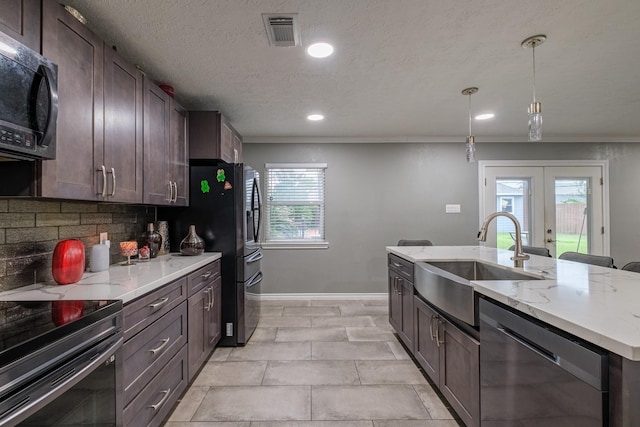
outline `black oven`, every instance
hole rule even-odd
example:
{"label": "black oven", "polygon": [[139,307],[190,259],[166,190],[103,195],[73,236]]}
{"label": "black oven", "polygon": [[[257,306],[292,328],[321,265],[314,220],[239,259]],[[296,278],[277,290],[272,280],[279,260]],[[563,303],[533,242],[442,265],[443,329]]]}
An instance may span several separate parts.
{"label": "black oven", "polygon": [[122,303],[118,301],[55,301],[51,302],[0,302],[0,426],[121,426],[123,409],[121,376],[122,368],[121,348],[123,343],[122,322]]}
{"label": "black oven", "polygon": [[46,59],[36,52],[0,32],[0,157],[31,160],[40,159],[54,159],[56,152],[56,126],[58,106],[57,83],[57,65]]}

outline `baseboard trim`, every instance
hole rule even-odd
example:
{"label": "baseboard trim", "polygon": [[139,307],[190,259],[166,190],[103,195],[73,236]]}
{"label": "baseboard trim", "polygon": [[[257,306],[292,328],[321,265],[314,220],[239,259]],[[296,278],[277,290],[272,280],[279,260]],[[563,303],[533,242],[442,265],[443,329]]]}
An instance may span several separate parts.
{"label": "baseboard trim", "polygon": [[264,301],[271,300],[356,300],[360,299],[373,300],[379,300],[386,299],[389,295],[386,293],[277,293],[270,293],[268,294],[261,294],[259,299]]}

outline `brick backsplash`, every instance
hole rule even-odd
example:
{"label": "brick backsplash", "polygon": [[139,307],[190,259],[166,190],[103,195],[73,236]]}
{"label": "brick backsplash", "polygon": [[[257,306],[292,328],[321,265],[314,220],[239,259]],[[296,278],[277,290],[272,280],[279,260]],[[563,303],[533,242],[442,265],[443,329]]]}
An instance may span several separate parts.
{"label": "brick backsplash", "polygon": [[79,239],[85,244],[86,264],[88,268],[90,247],[99,242],[99,232],[109,232],[111,264],[125,260],[119,253],[119,242],[127,240],[136,240],[145,229],[147,223],[154,220],[155,208],[146,206],[29,199],[0,199],[0,292],[40,282],[51,281],[51,264],[53,251],[58,241],[72,238]]}

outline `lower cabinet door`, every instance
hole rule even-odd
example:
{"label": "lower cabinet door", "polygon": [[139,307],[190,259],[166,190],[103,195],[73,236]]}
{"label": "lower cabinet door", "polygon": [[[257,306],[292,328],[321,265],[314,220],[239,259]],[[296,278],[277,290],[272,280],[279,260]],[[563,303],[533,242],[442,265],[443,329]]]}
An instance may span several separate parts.
{"label": "lower cabinet door", "polygon": [[220,340],[222,335],[221,322],[221,279],[219,276],[212,284],[210,289],[211,295],[211,307],[207,314],[208,326],[207,324],[208,349],[207,353],[210,353],[215,347]]}
{"label": "lower cabinet door", "polygon": [[153,379],[124,410],[124,422],[126,427],[160,426],[169,414],[174,404],[186,388],[188,382],[187,377],[187,347],[183,346],[181,350],[177,353]]}
{"label": "lower cabinet door", "polygon": [[206,327],[207,321],[207,307],[209,303],[209,287],[207,286],[188,298],[188,370],[189,382],[193,379],[208,355],[208,344]]}
{"label": "lower cabinet door", "polygon": [[398,332],[402,332],[402,297],[400,294],[398,280],[400,279],[391,269],[388,274],[389,303],[389,321],[392,327]]}
{"label": "lower cabinet door", "polygon": [[439,384],[440,378],[440,349],[436,341],[436,330],[439,326],[439,319],[437,313],[421,300],[417,297],[414,297],[414,356],[420,365],[434,383]]}
{"label": "lower cabinet door", "polygon": [[467,427],[478,427],[480,423],[480,381],[479,377],[480,369],[480,343],[445,320],[442,324],[441,332],[443,344],[439,347],[442,352],[440,358],[440,390]]}
{"label": "lower cabinet door", "polygon": [[413,352],[414,348],[414,339],[413,335],[414,323],[413,319],[414,315],[413,305],[414,299],[414,288],[413,283],[408,281],[405,279],[400,279],[398,285],[401,300],[402,310],[402,329],[400,335],[407,347]]}

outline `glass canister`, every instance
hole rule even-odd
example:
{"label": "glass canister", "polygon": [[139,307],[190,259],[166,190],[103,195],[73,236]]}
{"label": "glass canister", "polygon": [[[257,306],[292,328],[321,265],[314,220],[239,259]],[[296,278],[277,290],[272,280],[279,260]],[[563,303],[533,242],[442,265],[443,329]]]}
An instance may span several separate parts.
{"label": "glass canister", "polygon": [[188,235],[181,241],[180,246],[180,251],[182,255],[192,256],[193,255],[201,255],[204,251],[204,241],[201,237],[196,234],[195,225],[190,225]]}
{"label": "glass canister", "polygon": [[148,223],[147,230],[140,236],[139,243],[139,247],[143,247],[147,246],[149,249],[149,254],[151,258],[156,258],[161,248],[162,242],[162,237],[159,233],[154,230],[154,223]]}

